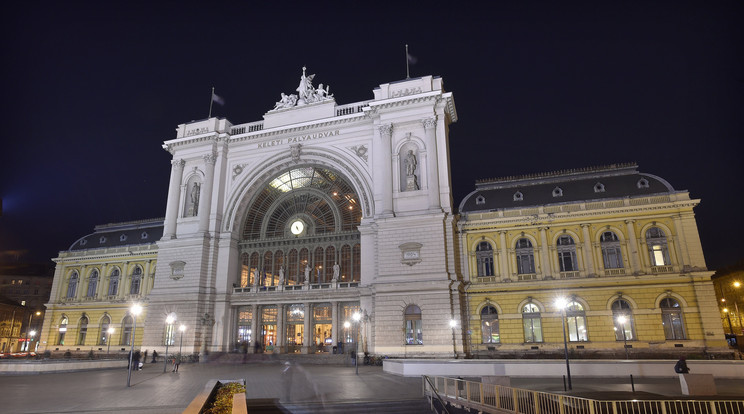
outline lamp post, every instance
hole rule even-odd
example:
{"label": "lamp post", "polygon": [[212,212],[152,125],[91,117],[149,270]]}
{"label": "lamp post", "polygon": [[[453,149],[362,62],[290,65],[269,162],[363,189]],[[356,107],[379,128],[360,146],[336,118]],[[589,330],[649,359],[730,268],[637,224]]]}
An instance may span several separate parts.
{"label": "lamp post", "polygon": [[166,318],[166,333],[165,337],[166,349],[165,353],[163,373],[167,372],[166,371],[167,365],[168,348],[171,340],[171,333],[172,325],[175,321],[176,318],[174,313],[170,313]]}
{"label": "lamp post", "polygon": [[115,331],[116,330],[112,327],[109,327],[107,331],[108,335],[106,339],[107,345],[108,346],[107,350],[107,354],[111,353],[110,352],[111,337]]}
{"label": "lamp post", "polygon": [[127,387],[131,387],[131,375],[132,369],[133,351],[135,339],[136,329],[136,324],[137,316],[142,312],[142,308],[139,304],[135,304],[130,308],[130,312],[133,316],[133,328],[131,338],[131,344],[129,358],[129,363],[127,383]]}
{"label": "lamp post", "polygon": [[26,347],[27,356],[30,357],[29,335],[31,329],[32,319],[35,313],[36,317],[37,316],[41,315],[41,311],[37,311],[35,312],[31,312],[29,316],[29,322],[26,331],[25,345]]}
{"label": "lamp post", "polygon": [[358,352],[358,345],[360,333],[359,330],[359,323],[362,317],[361,313],[357,312],[355,312],[352,316],[356,329],[357,333],[356,331],[355,351],[354,349],[355,355],[355,372],[357,376],[358,374],[358,361],[359,357]]}
{"label": "lamp post", "polygon": [[453,346],[454,358],[457,359],[456,338],[455,330],[457,325],[457,321],[455,319],[451,319],[449,323],[452,330]]}
{"label": "lamp post", "polygon": [[[735,308],[737,315],[737,319],[739,323],[739,328],[741,333],[744,334],[744,327],[742,324],[742,320],[741,315],[738,308],[738,299],[737,295],[734,295],[734,302]],[[733,282],[733,286],[737,289],[741,287],[741,283],[738,281]]]}
{"label": "lamp post", "polygon": [[621,324],[624,343],[625,355],[626,360],[630,359],[629,358],[628,353],[627,340],[625,328],[626,327],[627,317],[623,315],[621,315],[617,317],[617,321]]}
{"label": "lamp post", "polygon": [[[29,333],[29,335],[32,341],[36,333],[36,331],[35,330],[31,330]],[[30,346],[31,345],[27,344],[27,351],[29,354],[30,356]]]}
{"label": "lamp post", "polygon": [[181,324],[179,328],[180,334],[180,340],[179,351],[179,355],[183,355],[182,354],[183,334],[186,329],[186,326],[182,324]]}
{"label": "lamp post", "polygon": [[559,298],[555,303],[558,308],[561,309],[561,313],[562,325],[564,344],[564,349],[566,365],[566,369],[568,384],[568,389],[572,390],[571,376],[570,371],[569,357],[567,345],[567,341],[566,326],[565,322],[566,318],[566,309],[568,302],[566,298]]}

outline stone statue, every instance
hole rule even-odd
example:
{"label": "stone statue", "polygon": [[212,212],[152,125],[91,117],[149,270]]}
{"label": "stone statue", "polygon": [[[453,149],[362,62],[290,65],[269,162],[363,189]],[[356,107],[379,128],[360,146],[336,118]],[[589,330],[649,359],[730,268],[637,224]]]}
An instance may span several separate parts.
{"label": "stone statue", "polygon": [[289,108],[295,106],[297,102],[297,96],[293,94],[287,95],[283,93],[281,93],[281,97],[280,101],[276,102],[274,110],[278,109]]}
{"label": "stone statue", "polygon": [[193,185],[190,195],[190,199],[192,204],[192,212],[191,216],[195,216],[194,217],[198,215],[198,209],[200,194],[200,186],[198,182],[194,182]]}
{"label": "stone statue", "polygon": [[340,267],[337,262],[333,265],[333,276],[332,280],[334,281],[338,281],[339,276],[340,272]]}
{"label": "stone statue", "polygon": [[280,266],[279,273],[279,279],[278,284],[280,285],[284,285],[285,277],[285,272],[283,266]]}
{"label": "stone statue", "polygon": [[309,283],[309,279],[311,270],[311,267],[307,264],[304,271],[304,281],[305,283]]}
{"label": "stone statue", "polygon": [[314,101],[315,94],[315,90],[312,84],[312,81],[315,75],[313,74],[306,77],[306,67],[303,67],[303,72],[300,78],[300,84],[296,90],[299,97],[298,104],[303,104],[310,103]]}
{"label": "stone statue", "polygon": [[409,150],[408,155],[407,155],[405,160],[404,161],[406,169],[406,175],[410,177],[414,175],[417,167],[417,161],[416,157],[413,153],[413,150]]}
{"label": "stone statue", "polygon": [[253,284],[254,287],[258,286],[259,282],[259,276],[254,273],[254,277]]}
{"label": "stone statue", "polygon": [[325,90],[324,88],[324,84],[320,83],[318,88],[316,91],[316,93],[318,100],[322,100],[326,97],[330,96],[329,91],[330,87],[328,86]]}

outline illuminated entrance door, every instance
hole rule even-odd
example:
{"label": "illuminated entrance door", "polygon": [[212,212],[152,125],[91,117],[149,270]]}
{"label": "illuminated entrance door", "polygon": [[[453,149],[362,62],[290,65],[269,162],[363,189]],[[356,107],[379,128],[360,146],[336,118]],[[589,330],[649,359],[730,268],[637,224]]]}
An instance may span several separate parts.
{"label": "illuminated entrance door", "polygon": [[318,352],[327,352],[333,347],[331,334],[332,330],[331,304],[317,304],[313,306],[313,343],[314,347],[313,351]]}
{"label": "illuminated entrance door", "polygon": [[238,312],[237,342],[236,347],[238,351],[244,352],[249,349],[252,349],[252,335],[251,326],[253,315],[252,307],[245,306],[247,307],[241,307]]}
{"label": "illuminated entrance door", "polygon": [[261,309],[261,336],[257,338],[265,351],[273,351],[276,340],[277,306],[266,306]]}
{"label": "illuminated entrance door", "polygon": [[304,305],[300,304],[295,304],[287,307],[285,321],[286,319],[286,344],[288,353],[299,353],[303,344],[304,338]]}

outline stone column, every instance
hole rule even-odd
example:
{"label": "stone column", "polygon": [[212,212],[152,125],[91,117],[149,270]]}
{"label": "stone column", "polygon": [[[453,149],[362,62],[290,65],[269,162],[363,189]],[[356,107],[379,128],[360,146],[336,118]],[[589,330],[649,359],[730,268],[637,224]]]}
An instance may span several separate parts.
{"label": "stone column", "polygon": [[392,124],[379,125],[379,129],[381,144],[381,150],[379,154],[382,158],[382,172],[381,177],[382,181],[381,185],[382,197],[382,214],[386,216],[393,216],[392,191],[393,186],[392,169],[392,132],[393,128]]}
{"label": "stone column", "polygon": [[510,280],[509,265],[509,257],[506,242],[506,231],[499,231],[500,250],[501,252],[500,256],[501,280]]}
{"label": "stone column", "polygon": [[199,198],[199,209],[198,207],[199,223],[198,230],[200,233],[204,233],[208,232],[209,226],[209,217],[211,212],[212,190],[214,178],[215,163],[216,159],[216,154],[213,152],[203,156],[205,164],[205,177]]}
{"label": "stone column", "polygon": [[628,236],[628,254],[630,259],[631,267],[633,274],[637,274],[641,272],[640,259],[638,249],[638,244],[635,233],[635,228],[634,224],[635,220],[625,220],[627,228]]}
{"label": "stone column", "polygon": [[552,271],[550,263],[550,259],[549,246],[546,233],[547,227],[539,227],[540,237],[540,243],[541,258],[542,274],[543,278],[552,277]]}
{"label": "stone column", "polygon": [[592,247],[592,241],[590,237],[589,229],[590,225],[588,224],[581,224],[582,229],[583,241],[583,250],[585,258],[586,272],[588,276],[593,276],[596,274],[594,264],[593,252]]}
{"label": "stone column", "polygon": [[258,327],[260,308],[258,305],[253,305],[252,317],[251,326],[251,339],[252,343],[248,344],[249,349],[248,350],[249,353],[255,353],[255,345],[259,340],[259,329]]}
{"label": "stone column", "polygon": [[303,304],[304,310],[304,333],[303,344],[301,349],[301,353],[308,354],[312,348],[311,344],[313,335],[311,323],[312,311],[310,304],[306,302]]}
{"label": "stone column", "polygon": [[422,120],[425,131],[425,143],[427,147],[427,183],[429,210],[439,212],[441,208],[439,188],[439,180],[438,161],[436,139],[436,127],[437,121],[436,116]]}
{"label": "stone column", "polygon": [[163,239],[174,239],[176,236],[176,224],[178,216],[179,204],[181,187],[181,183],[185,161],[181,159],[171,161],[172,165],[171,178],[170,180],[168,194],[166,210],[166,216],[164,222],[164,230]]}
{"label": "stone column", "polygon": [[338,307],[339,303],[334,301],[335,302],[331,302],[331,308],[332,312],[331,316],[332,328],[331,334],[332,342],[332,347],[337,345],[338,339],[339,322],[338,319]]}
{"label": "stone column", "polygon": [[286,353],[285,346],[285,340],[286,330],[284,326],[285,307],[281,304],[277,304],[277,320],[276,325],[277,327],[275,349],[274,353]]}

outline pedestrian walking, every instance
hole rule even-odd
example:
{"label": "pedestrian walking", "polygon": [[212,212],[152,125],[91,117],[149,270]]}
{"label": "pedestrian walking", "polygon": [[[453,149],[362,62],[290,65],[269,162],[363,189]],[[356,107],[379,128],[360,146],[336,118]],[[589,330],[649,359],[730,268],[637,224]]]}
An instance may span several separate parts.
{"label": "pedestrian walking", "polygon": [[172,372],[178,372],[179,366],[181,362],[181,356],[180,354],[176,354],[173,358],[173,368]]}
{"label": "pedestrian walking", "polygon": [[674,369],[676,373],[680,374],[684,374],[689,373],[689,369],[686,363],[686,359],[683,355],[677,362],[675,365]]}
{"label": "pedestrian walking", "polygon": [[156,350],[153,351],[152,359],[151,363],[156,363],[156,361],[158,354]]}
{"label": "pedestrian walking", "polygon": [[132,365],[133,363],[132,369],[135,370],[140,370],[140,364],[141,354],[139,350],[134,352],[132,359]]}

